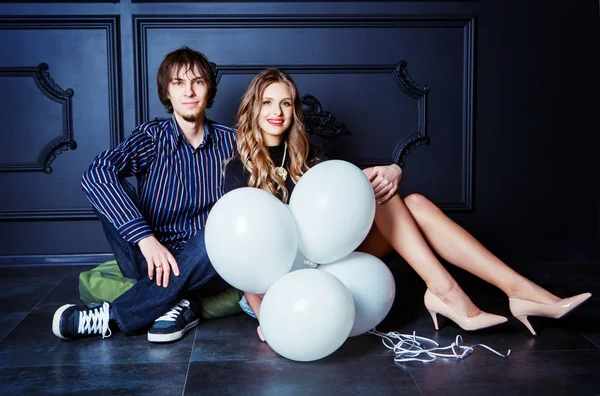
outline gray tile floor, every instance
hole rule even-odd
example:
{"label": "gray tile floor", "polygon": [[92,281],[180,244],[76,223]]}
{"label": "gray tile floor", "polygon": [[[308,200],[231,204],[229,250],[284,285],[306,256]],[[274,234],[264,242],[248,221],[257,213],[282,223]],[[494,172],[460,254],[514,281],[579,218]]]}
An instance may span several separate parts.
{"label": "gray tile floor", "polygon": [[[521,323],[511,317],[505,324],[481,331],[465,332],[447,319],[441,318],[440,331],[435,331],[422,301],[424,285],[400,259],[393,260],[391,266],[396,278],[397,290],[396,300],[389,315],[377,328],[381,331],[414,332],[448,346],[460,334],[465,345],[486,344],[502,352],[510,348],[513,352],[505,360],[480,347],[464,360],[440,359],[431,363],[393,363],[393,353],[382,345],[380,338],[373,336],[351,337],[332,355],[314,362],[298,363],[279,356],[256,337],[254,320],[242,314],[206,321],[177,342],[169,344],[150,344],[144,334],[128,337],[117,331],[108,339],[94,338],[75,341],[62,341],[51,333],[51,319],[55,309],[65,303],[78,301],[77,279],[79,272],[90,267],[54,267],[0,268],[0,395],[38,394],[197,395],[443,395],[600,395],[600,257],[583,254],[546,254],[533,257],[527,255],[510,263],[519,271],[557,294],[565,296],[587,291],[595,294],[590,301],[563,320],[533,318],[532,323],[538,332],[538,337],[532,337]],[[482,309],[509,316],[508,303],[500,291],[459,270],[451,269],[470,296]]]}

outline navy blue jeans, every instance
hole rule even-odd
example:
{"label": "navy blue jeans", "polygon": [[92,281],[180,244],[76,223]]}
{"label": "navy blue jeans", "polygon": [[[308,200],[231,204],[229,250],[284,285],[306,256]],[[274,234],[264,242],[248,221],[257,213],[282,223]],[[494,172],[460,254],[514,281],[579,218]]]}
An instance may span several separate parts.
{"label": "navy blue jeans", "polygon": [[[177,252],[172,252],[177,262],[180,272],[180,276],[171,275],[168,287],[158,286],[155,281],[149,279],[147,272],[147,263],[138,246],[124,240],[115,227],[104,215],[97,212],[106,236],[123,276],[138,280],[134,285],[111,304],[111,315],[121,330],[128,335],[145,329],[183,298],[188,296],[211,295],[224,290],[230,286],[219,276],[209,260],[206,250],[204,238],[204,230],[199,231],[187,241],[183,249]],[[138,204],[133,186],[123,180],[123,187],[134,202]]]}

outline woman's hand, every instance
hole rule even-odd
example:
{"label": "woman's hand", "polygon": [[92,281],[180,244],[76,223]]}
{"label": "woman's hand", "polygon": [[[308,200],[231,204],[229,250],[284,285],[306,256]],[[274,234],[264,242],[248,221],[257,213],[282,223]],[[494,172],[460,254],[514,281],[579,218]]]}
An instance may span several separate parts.
{"label": "woman's hand", "polygon": [[396,164],[392,164],[387,166],[378,166],[364,169],[363,171],[368,178],[373,188],[376,200],[378,204],[382,204],[386,202],[396,194],[403,176],[402,169]]}
{"label": "woman's hand", "polygon": [[169,283],[171,268],[174,275],[179,276],[179,271],[177,263],[174,257],[168,249],[164,246],[153,236],[149,236],[139,241],[138,245],[148,265],[148,276],[151,281],[154,277],[154,273],[156,272],[155,283],[159,286],[167,287]]}

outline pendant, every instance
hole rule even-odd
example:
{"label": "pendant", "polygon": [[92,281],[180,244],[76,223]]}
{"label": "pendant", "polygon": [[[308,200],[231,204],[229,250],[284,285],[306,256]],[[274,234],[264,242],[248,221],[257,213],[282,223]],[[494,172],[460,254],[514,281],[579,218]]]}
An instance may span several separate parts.
{"label": "pendant", "polygon": [[283,180],[284,182],[287,178],[288,173],[287,170],[282,167],[275,167],[275,173],[280,176]]}

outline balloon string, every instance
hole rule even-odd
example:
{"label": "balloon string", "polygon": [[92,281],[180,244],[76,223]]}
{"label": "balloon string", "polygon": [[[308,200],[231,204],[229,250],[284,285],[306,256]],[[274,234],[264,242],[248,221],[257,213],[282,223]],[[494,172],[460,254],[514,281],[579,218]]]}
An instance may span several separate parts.
{"label": "balloon string", "polygon": [[314,262],[307,259],[303,261],[303,263],[311,268],[317,268],[318,266],[318,264]]}
{"label": "balloon string", "polygon": [[[411,361],[428,362],[433,362],[439,357],[462,359],[473,353],[475,347],[482,347],[501,357],[506,358],[511,354],[510,348],[505,355],[500,353],[488,346],[483,344],[478,344],[471,346],[467,346],[461,345],[463,336],[457,335],[455,341],[448,346],[442,347],[435,341],[424,337],[416,336],[416,331],[411,335],[401,334],[397,332],[393,332],[383,333],[373,329],[365,333],[381,337],[383,345],[387,348],[393,350],[395,354],[394,361],[398,363]],[[426,348],[423,343],[429,343],[434,347]],[[449,350],[449,354],[444,352]]]}

